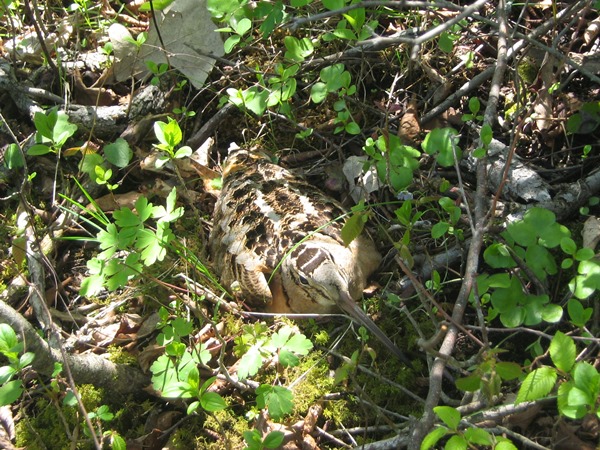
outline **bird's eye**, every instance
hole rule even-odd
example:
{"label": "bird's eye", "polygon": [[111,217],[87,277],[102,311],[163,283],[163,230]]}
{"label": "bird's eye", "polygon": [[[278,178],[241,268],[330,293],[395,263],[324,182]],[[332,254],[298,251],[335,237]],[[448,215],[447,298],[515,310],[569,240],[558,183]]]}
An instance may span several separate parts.
{"label": "bird's eye", "polygon": [[299,280],[302,285],[308,285],[309,283],[307,278],[301,275],[299,275]]}

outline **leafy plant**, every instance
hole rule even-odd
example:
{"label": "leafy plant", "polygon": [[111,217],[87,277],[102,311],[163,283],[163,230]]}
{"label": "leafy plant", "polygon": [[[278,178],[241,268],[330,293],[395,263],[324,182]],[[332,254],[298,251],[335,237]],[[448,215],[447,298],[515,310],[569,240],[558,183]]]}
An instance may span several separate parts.
{"label": "leafy plant", "polygon": [[[114,414],[112,413],[107,405],[101,405],[94,411],[88,412],[88,417],[96,429],[93,431],[98,435],[102,436],[110,441],[110,448],[114,450],[126,450],[126,441],[116,432],[111,430],[103,431],[102,422],[111,422],[114,418]],[[86,422],[84,420],[82,427],[86,436],[91,437],[91,432],[88,427]]]}
{"label": "leafy plant", "polygon": [[496,450],[516,450],[517,448],[509,439],[499,436],[495,436],[486,430],[474,427],[461,427],[461,415],[459,411],[452,407],[446,406],[438,406],[432,409],[445,425],[438,426],[426,436],[421,444],[421,450],[427,450],[434,447],[441,439],[450,436],[443,448],[448,450],[472,448],[479,448],[479,446],[492,446]]}
{"label": "leafy plant", "polygon": [[169,67],[168,63],[163,63],[157,64],[150,60],[145,61],[146,66],[153,75],[150,82],[152,85],[157,86],[160,82],[160,78],[168,71]]}
{"label": "leafy plant", "polygon": [[79,147],[83,156],[79,166],[81,171],[88,174],[90,178],[100,185],[105,185],[111,191],[116,189],[119,185],[109,183],[113,175],[113,171],[110,164],[119,168],[125,168],[130,162],[133,156],[133,152],[125,139],[117,138],[115,142],[105,145],[103,149],[103,156],[95,151],[88,150],[88,147]]}
{"label": "leafy plant", "polygon": [[462,150],[457,146],[458,136],[458,132],[452,128],[436,128],[427,134],[421,146],[425,153],[434,156],[438,164],[439,164],[443,167],[449,167],[454,165],[454,163],[460,160],[462,156]]}
{"label": "leafy plant", "polygon": [[258,116],[262,116],[268,107],[269,92],[263,88],[258,86],[253,86],[247,89],[241,89],[229,88],[227,89],[228,101],[239,108],[250,111]]}
{"label": "leafy plant", "polygon": [[394,191],[399,192],[409,186],[413,180],[413,173],[419,166],[418,158],[422,155],[418,150],[410,146],[402,144],[398,136],[391,134],[382,134],[375,140],[370,137],[366,140],[363,149],[375,166],[380,180],[388,184]]}
{"label": "leafy plant", "polygon": [[[557,273],[558,268],[554,257],[550,250],[559,247],[570,256],[563,261],[562,268],[567,268],[575,260],[580,261],[580,275],[571,282],[572,289],[578,298],[585,298],[585,294],[590,295],[595,288],[590,286],[588,269],[594,271],[595,263],[586,264],[591,256],[589,251],[578,251],[568,228],[557,223],[553,213],[543,208],[532,208],[526,212],[522,220],[510,223],[501,235],[505,242],[495,242],[484,251],[484,260],[492,267],[498,269],[510,269],[518,266],[515,257],[528,267],[531,275],[543,283],[549,276]],[[544,293],[532,294],[524,290],[522,282],[523,273],[511,273],[503,272],[491,275],[483,274],[478,277],[478,291],[484,304],[490,299],[492,307],[489,312],[489,320],[499,316],[504,326],[513,327],[523,324],[530,325],[538,324],[542,321],[557,322],[562,316],[562,307],[551,303],[548,295]]]}
{"label": "leafy plant", "polygon": [[161,320],[158,326],[162,331],[157,337],[157,343],[165,348],[165,354],[160,356],[150,367],[152,374],[152,382],[154,389],[160,392],[163,397],[172,398],[195,399],[188,405],[187,413],[192,414],[200,408],[208,412],[214,412],[224,409],[227,405],[223,398],[217,393],[208,391],[209,387],[214,383],[216,377],[209,378],[201,384],[197,365],[206,365],[212,357],[205,344],[201,343],[197,347],[193,345],[190,351],[183,340],[193,332],[193,323],[181,317],[171,318],[167,309],[161,306],[159,313]]}
{"label": "leafy plant", "polygon": [[177,147],[182,140],[183,136],[181,129],[177,121],[171,118],[168,118],[168,122],[157,121],[154,125],[154,132],[160,144],[153,144],[155,147],[163,152],[157,159],[156,164],[157,168],[163,167],[168,162],[174,159],[180,159],[188,157],[192,154],[192,149],[188,146],[183,146],[177,150]]}
{"label": "leafy plant", "polygon": [[[135,211],[127,207],[121,208],[113,213],[114,222],[111,222],[85,190],[79,185],[94,208],[87,208],[74,200],[61,196],[95,219],[98,223],[86,218],[81,218],[97,230],[96,238],[68,238],[74,240],[86,240],[98,243],[103,252],[86,262],[90,275],[82,282],[80,293],[85,296],[95,296],[104,288],[112,290],[124,287],[128,281],[142,273],[142,269],[164,259],[167,248],[175,238],[169,224],[183,216],[183,207],[176,207],[176,188],[167,196],[166,207],[153,205],[143,195],[135,202]],[[152,229],[145,223],[150,219],[156,219],[156,229]]]}
{"label": "leafy plant", "polygon": [[[342,14],[343,19],[338,22],[335,30],[330,33],[326,33],[323,37],[323,41],[332,41],[336,39],[350,40],[351,41],[364,40],[372,36],[378,25],[378,21],[374,20],[366,21],[366,8],[356,8]],[[323,2],[325,7],[330,10],[336,10],[342,8],[347,3],[346,1],[327,1]]]}
{"label": "leafy plant", "polygon": [[279,448],[283,442],[285,436],[283,432],[279,431],[273,431],[269,433],[263,438],[258,430],[243,431],[243,436],[246,443],[244,450],[258,450]]}
{"label": "leafy plant", "polygon": [[549,355],[555,367],[543,366],[533,370],[526,376],[519,390],[515,403],[535,400],[546,397],[553,391],[557,384],[558,408],[561,414],[572,419],[580,419],[590,413],[600,417],[600,374],[594,366],[584,361],[576,362],[576,346],[573,339],[558,330],[552,339],[549,348]]}
{"label": "leafy plant", "polygon": [[287,388],[283,386],[275,386],[264,384],[256,388],[257,399],[256,399],[258,408],[262,409],[266,407],[270,415],[275,421],[279,421],[286,415],[292,413],[294,406],[292,392]]}
{"label": "leafy plant", "polygon": [[444,212],[447,214],[448,220],[440,220],[435,223],[431,230],[431,234],[434,239],[440,238],[446,234],[455,235],[461,240],[463,237],[462,230],[456,227],[461,215],[461,210],[450,197],[441,197],[438,202]]}
{"label": "leafy plant", "polygon": [[266,84],[263,76],[258,79],[268,92],[267,102],[266,100],[267,107],[272,107],[278,105],[281,112],[289,116],[291,115],[290,106],[289,102],[296,93],[297,82],[294,77],[298,71],[300,66],[297,63],[287,67],[281,64],[276,64],[275,69],[276,75],[269,78]]}
{"label": "leafy plant", "polygon": [[41,112],[36,112],[34,116],[34,123],[36,130],[36,144],[31,147],[27,150],[27,154],[39,156],[49,153],[58,153],[69,138],[74,135],[77,130],[77,126],[69,122],[69,116],[64,112],[53,108],[45,114]]}
{"label": "leafy plant", "polygon": [[290,326],[285,325],[276,332],[270,335],[265,324],[258,322],[251,325],[245,325],[241,335],[235,339],[235,345],[234,350],[238,355],[242,355],[238,368],[238,378],[243,379],[255,375],[267,359],[277,354],[279,364],[284,367],[293,367],[298,365],[300,356],[305,356],[313,348],[313,344],[304,335],[299,333]]}
{"label": "leafy plant", "polygon": [[465,122],[472,121],[479,122],[483,120],[483,115],[479,114],[481,106],[480,100],[476,97],[470,97],[468,103],[468,107],[471,113],[463,114],[461,120]]}
{"label": "leafy plant", "polygon": [[569,117],[566,123],[566,128],[569,133],[576,134],[589,134],[595,131],[600,123],[600,102],[587,102],[582,105],[579,111]]}
{"label": "leafy plant", "polygon": [[312,101],[317,104],[323,102],[329,94],[337,94],[338,100],[334,102],[333,107],[338,114],[334,122],[338,125],[333,132],[338,134],[342,131],[355,135],[360,133],[360,126],[355,122],[347,105],[345,97],[353,95],[356,91],[356,86],[351,83],[351,74],[345,68],[344,64],[339,63],[323,68],[320,72],[320,81],[316,82],[311,88],[310,96]]}
{"label": "leafy plant", "polygon": [[4,165],[7,169],[12,170],[16,170],[24,166],[24,161],[23,154],[21,150],[17,144],[12,143],[7,146],[4,156]]}
{"label": "leafy plant", "polygon": [[285,55],[284,55],[286,59],[296,62],[301,62],[305,60],[308,56],[312,55],[314,51],[314,47],[312,42],[309,38],[305,38],[299,39],[293,36],[286,36],[284,39],[284,45],[286,49]]}
{"label": "leafy plant", "polygon": [[517,363],[498,361],[497,354],[501,352],[500,350],[489,350],[483,354],[481,363],[476,366],[469,376],[457,379],[455,384],[459,389],[470,392],[481,391],[490,402],[493,398],[501,393],[502,382],[516,379],[522,376],[522,369]]}
{"label": "leafy plant", "polygon": [[24,390],[23,384],[20,379],[12,379],[18,376],[20,372],[31,364],[35,356],[32,352],[24,352],[24,347],[23,343],[19,341],[13,328],[9,324],[0,323],[0,353],[7,359],[8,364],[0,367],[0,406],[10,405],[19,398],[20,398]]}

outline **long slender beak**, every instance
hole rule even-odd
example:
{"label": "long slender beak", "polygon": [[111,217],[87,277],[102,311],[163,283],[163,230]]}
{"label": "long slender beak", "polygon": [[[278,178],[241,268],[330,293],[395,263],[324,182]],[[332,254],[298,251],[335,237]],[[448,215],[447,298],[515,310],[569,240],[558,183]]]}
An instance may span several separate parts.
{"label": "long slender beak", "polygon": [[398,357],[398,359],[411,368],[413,368],[412,362],[407,357],[388,337],[358,305],[350,296],[348,293],[342,292],[340,294],[338,305],[342,311],[349,315],[353,319],[362,325],[363,325],[392,352]]}

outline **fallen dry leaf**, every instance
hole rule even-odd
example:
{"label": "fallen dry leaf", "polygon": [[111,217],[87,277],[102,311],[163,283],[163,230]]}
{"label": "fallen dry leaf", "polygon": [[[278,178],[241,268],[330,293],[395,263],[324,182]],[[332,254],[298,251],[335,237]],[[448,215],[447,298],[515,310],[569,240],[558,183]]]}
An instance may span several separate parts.
{"label": "fallen dry leaf", "polygon": [[416,96],[413,96],[409,102],[403,116],[402,116],[398,130],[398,136],[403,144],[413,146],[418,142],[421,131],[419,117],[418,113]]}

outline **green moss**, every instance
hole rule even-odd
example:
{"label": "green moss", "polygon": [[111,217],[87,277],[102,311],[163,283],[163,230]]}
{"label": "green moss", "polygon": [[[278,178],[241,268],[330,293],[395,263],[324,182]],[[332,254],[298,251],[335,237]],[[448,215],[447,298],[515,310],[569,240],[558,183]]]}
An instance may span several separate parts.
{"label": "green moss", "polygon": [[[235,414],[230,408],[207,416],[202,429],[200,433],[195,434],[195,447],[181,447],[182,449],[187,448],[193,448],[205,450],[221,450],[224,448],[239,449],[244,448],[243,432],[250,429],[248,422],[241,414]],[[229,398],[225,400],[232,405],[236,400]]]}
{"label": "green moss", "polygon": [[67,434],[71,433],[76,425],[77,416],[76,409],[69,407],[62,407],[60,412],[64,417],[70,429],[66,430],[55,405],[44,398],[37,401],[31,408],[22,420],[17,423],[15,428],[16,434],[16,447],[24,447],[30,450],[55,449],[68,449],[71,444]]}
{"label": "green moss", "polygon": [[[40,449],[72,449],[72,443],[68,436],[74,434],[77,430],[78,436],[77,449],[87,450],[93,448],[91,440],[86,439],[81,428],[83,420],[77,406],[64,406],[61,399],[57,402],[52,402],[46,397],[42,397],[33,404],[28,406],[23,418],[16,424],[17,446],[35,450]],[[105,395],[104,391],[90,385],[82,385],[77,388],[87,412],[95,411],[99,406],[106,404],[114,415],[114,419],[107,423],[103,423],[103,430],[115,430],[125,437],[138,437],[144,434],[145,413],[154,406],[148,402],[140,404],[121,398],[113,398]]]}
{"label": "green moss", "polygon": [[118,364],[133,365],[137,364],[137,358],[130,353],[126,351],[124,351],[123,347],[115,345],[110,345],[107,349],[109,356],[110,361]]}
{"label": "green moss", "polygon": [[517,70],[520,78],[527,84],[532,84],[537,78],[539,70],[539,67],[536,66],[530,58],[524,58],[519,64]]}

